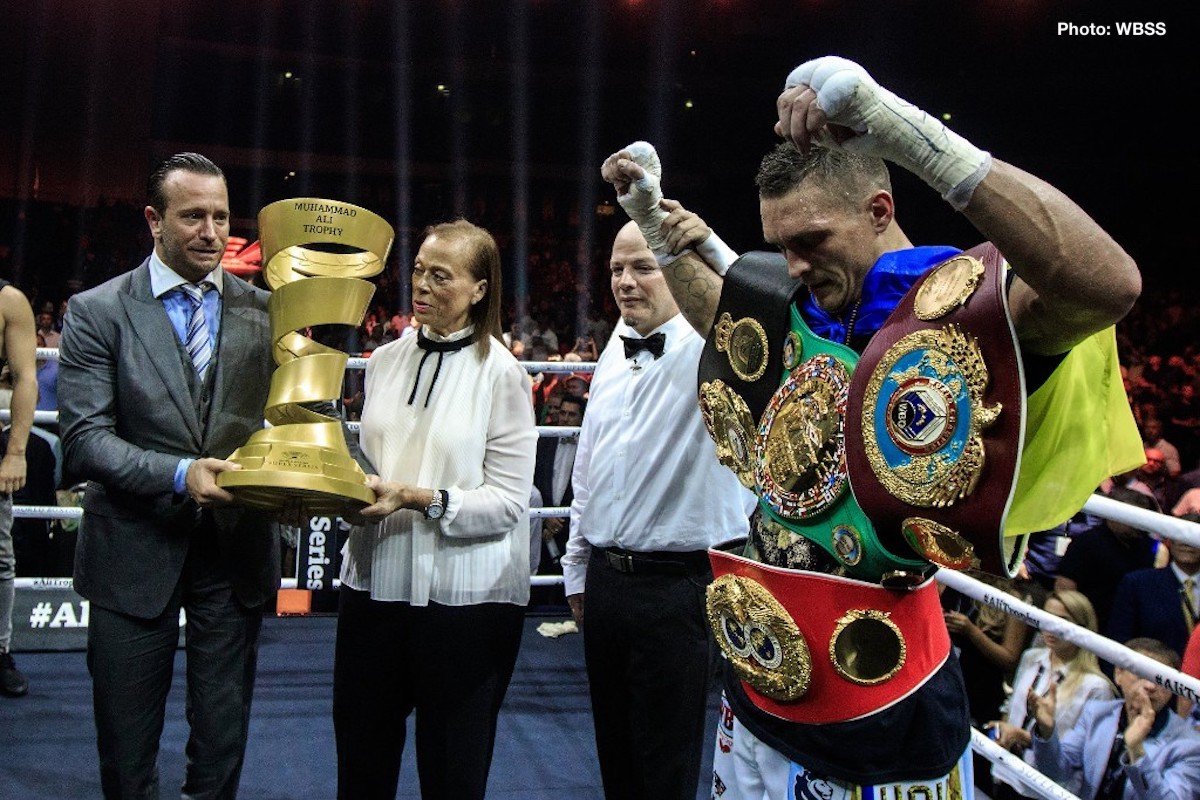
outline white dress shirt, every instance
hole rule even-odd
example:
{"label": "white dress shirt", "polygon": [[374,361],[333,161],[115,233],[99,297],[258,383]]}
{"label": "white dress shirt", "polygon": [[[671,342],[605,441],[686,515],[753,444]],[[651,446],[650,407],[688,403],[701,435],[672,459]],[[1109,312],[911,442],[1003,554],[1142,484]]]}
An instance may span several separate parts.
{"label": "white dress shirt", "polygon": [[756,500],[716,458],[715,445],[705,429],[698,405],[697,372],[704,341],[679,314],[656,330],[665,334],[664,353],[658,360],[644,350],[627,360],[620,336],[639,337],[632,328],[619,322],[597,365],[577,449],[572,481],[571,532],[562,562],[567,595],[582,592],[591,546],[614,546],[639,552],[695,551],[748,534],[748,516]]}
{"label": "white dress shirt", "polygon": [[577,450],[578,439],[574,437],[562,437],[556,443],[552,479],[552,497],[547,499],[549,505],[560,506],[570,482]]}
{"label": "white dress shirt", "polygon": [[[1058,684],[1055,718],[1055,729],[1063,733],[1074,728],[1087,702],[1093,699],[1108,700],[1115,696],[1114,687],[1104,676],[1094,673],[1082,673],[1070,696],[1064,695],[1061,675],[1066,673],[1064,667],[1052,667],[1049,648],[1039,647],[1026,650],[1015,673],[1007,720],[1012,726],[1021,726],[1029,709],[1027,697],[1031,689],[1040,696],[1045,696],[1052,682]],[[992,777],[1027,794],[1033,790],[1024,784],[1016,770],[996,762],[992,767]],[[1021,757],[1030,765],[1035,764],[1032,746]],[[1077,779],[1074,786],[1067,786],[1069,791],[1079,792]]]}
{"label": "white dress shirt", "polygon": [[[380,522],[354,529],[343,551],[342,582],[352,588],[370,592],[373,599],[426,604],[463,605],[491,602],[527,603],[529,595],[529,507],[537,438],[528,376],[513,356],[498,342],[492,342],[487,357],[480,361],[476,344],[445,355],[427,408],[424,401],[436,371],[438,353],[431,353],[421,373],[414,403],[408,403],[423,355],[416,336],[408,336],[377,348],[367,363],[360,441],[361,449],[383,480],[448,491],[449,503],[441,520],[429,521],[420,512],[401,509]],[[445,338],[452,341],[469,335],[471,327]]]}

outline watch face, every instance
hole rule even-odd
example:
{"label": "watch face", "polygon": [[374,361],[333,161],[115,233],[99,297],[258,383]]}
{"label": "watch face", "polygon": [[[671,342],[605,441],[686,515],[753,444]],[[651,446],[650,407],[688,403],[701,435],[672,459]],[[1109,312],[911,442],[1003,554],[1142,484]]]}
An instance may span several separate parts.
{"label": "watch face", "polygon": [[435,495],[434,499],[427,507],[425,511],[426,518],[433,520],[440,519],[444,514],[445,508],[440,495]]}

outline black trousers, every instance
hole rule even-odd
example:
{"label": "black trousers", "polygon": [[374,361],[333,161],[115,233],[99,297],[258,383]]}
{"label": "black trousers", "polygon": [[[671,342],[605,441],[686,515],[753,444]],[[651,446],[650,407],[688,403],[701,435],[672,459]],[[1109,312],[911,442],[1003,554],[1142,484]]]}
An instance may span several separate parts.
{"label": "black trousers", "polygon": [[105,799],[159,799],[158,753],[179,633],[180,607],[186,612],[186,713],[190,726],[183,798],[222,800],[236,797],[246,745],[262,615],[261,608],[247,609],[237,602],[223,568],[218,564],[215,541],[210,529],[201,529],[193,534],[181,579],[165,611],[154,619],[141,619],[93,605],[90,609],[87,661],[93,680],[93,697],[102,786]]}
{"label": "black trousers", "polygon": [[451,606],[432,604],[421,608],[402,602],[374,601],[368,593],[342,587],[335,656],[333,712],[338,761],[338,797],[347,800],[395,800],[405,737],[405,719],[415,710],[416,754],[423,799],[470,800],[484,797],[495,737],[497,717],[515,665],[523,628],[524,606],[503,603]]}
{"label": "black trousers", "polygon": [[607,800],[693,800],[696,795],[703,747],[712,745],[705,724],[708,691],[712,682],[711,634],[704,613],[705,586],[713,579],[709,570],[688,574],[622,573],[607,564],[601,552],[592,551],[585,582],[584,642],[599,760]]}

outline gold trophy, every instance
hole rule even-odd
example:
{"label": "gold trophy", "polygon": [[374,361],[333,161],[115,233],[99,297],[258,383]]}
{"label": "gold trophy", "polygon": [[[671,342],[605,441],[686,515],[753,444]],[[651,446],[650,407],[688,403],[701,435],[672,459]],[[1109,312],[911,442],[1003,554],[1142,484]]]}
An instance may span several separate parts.
{"label": "gold trophy", "polygon": [[228,458],[243,468],[219,474],[217,484],[233,494],[242,505],[276,511],[298,502],[306,515],[333,516],[374,503],[375,495],[366,485],[366,475],[348,452],[340,420],[302,406],[340,398],[348,354],[312,340],[299,332],[309,326],[327,324],[359,325],[375,290],[367,279],[383,271],[394,236],[393,228],[380,216],[353,204],[318,198],[293,198],[266,205],[259,214],[263,271],[272,292],[268,305],[276,369],[273,374],[264,417],[271,426],[256,432]]}

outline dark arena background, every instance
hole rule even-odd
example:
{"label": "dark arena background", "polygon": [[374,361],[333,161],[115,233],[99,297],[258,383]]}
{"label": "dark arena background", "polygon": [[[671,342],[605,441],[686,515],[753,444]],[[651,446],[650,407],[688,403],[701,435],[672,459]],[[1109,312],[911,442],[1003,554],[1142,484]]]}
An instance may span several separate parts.
{"label": "dark arena background", "polygon": [[[153,246],[143,217],[145,176],[155,160],[179,151],[200,151],[225,169],[233,217],[231,234],[253,244],[260,207],[286,197],[323,197],[362,205],[390,220],[398,233],[355,350],[365,353],[396,336],[411,310],[408,270],[426,225],[462,216],[492,231],[502,248],[505,328],[551,330],[559,346],[536,342],[526,358],[552,359],[616,316],[606,262],[615,231],[627,220],[598,171],[606,155],[639,138],[654,142],[664,162],[664,192],[697,212],[737,251],[764,249],[753,177],[760,157],[774,145],[775,99],[792,67],[811,57],[833,53],[861,62],[883,86],[936,115],[981,148],[1056,185],[1092,215],[1139,263],[1145,286],[1139,303],[1117,332],[1136,418],[1161,418],[1188,471],[1200,466],[1200,282],[1196,278],[1198,149],[1192,114],[1200,72],[1196,26],[1185,5],[1011,0],[793,0],[0,0],[0,275],[25,291],[35,310],[59,317],[69,296],[138,266]],[[19,588],[12,649],[31,686],[26,698],[0,697],[0,799],[97,797],[100,793],[89,678],[82,651],[87,609],[61,580],[51,589]],[[489,798],[601,798],[580,636],[540,637],[536,627],[568,618],[560,586],[535,586],[517,669],[501,717]],[[266,619],[241,797],[250,800],[332,797],[336,776],[330,707],[335,619],[318,613]],[[980,235],[922,182],[893,167],[898,219],[914,243],[971,247]],[[18,578],[64,578],[71,571],[71,521],[36,524],[18,542]],[[183,657],[179,657],[160,757],[165,795],[180,786],[184,764]],[[414,758],[406,752],[399,797],[419,797]],[[32,506],[68,502],[71,476],[62,476],[46,500],[16,500]],[[1088,33],[1083,26],[1139,22],[1141,33]],[[347,387],[346,414],[356,415],[354,388]],[[703,772],[697,798],[710,796]],[[294,550],[283,571],[296,575]],[[317,596],[316,612],[336,607]]]}

